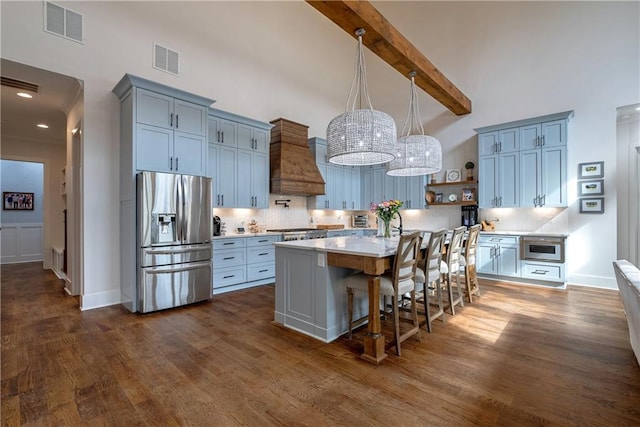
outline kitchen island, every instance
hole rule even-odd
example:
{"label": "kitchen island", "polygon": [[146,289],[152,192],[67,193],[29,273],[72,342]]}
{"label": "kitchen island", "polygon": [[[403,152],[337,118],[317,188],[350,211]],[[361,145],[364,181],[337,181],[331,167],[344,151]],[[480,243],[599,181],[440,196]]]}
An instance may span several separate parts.
{"label": "kitchen island", "polygon": [[275,307],[274,318],[276,322],[325,342],[331,342],[348,331],[347,294],[344,279],[348,276],[362,270],[369,275],[369,298],[354,296],[354,318],[368,316],[368,332],[365,338],[363,358],[377,364],[386,357],[378,312],[379,304],[379,276],[387,269],[391,268],[399,238],[353,237],[342,237],[273,243],[276,248],[276,258]]}

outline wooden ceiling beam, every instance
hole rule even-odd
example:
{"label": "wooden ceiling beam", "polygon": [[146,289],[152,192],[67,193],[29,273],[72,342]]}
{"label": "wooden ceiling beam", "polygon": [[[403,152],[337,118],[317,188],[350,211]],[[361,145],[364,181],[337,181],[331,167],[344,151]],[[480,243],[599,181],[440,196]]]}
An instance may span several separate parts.
{"label": "wooden ceiling beam", "polygon": [[363,44],[378,56],[407,78],[411,71],[416,71],[415,83],[441,104],[457,115],[463,115],[471,113],[471,101],[449,80],[401,33],[368,1],[357,1],[335,0],[328,1],[306,0],[309,4],[353,37],[357,39],[355,32],[357,28],[364,28],[366,32],[363,38]]}

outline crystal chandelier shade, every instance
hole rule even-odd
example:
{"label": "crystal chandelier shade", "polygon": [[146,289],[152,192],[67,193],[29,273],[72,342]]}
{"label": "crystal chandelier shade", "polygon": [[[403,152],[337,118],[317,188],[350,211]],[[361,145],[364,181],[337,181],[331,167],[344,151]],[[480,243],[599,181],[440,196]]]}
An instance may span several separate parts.
{"label": "crystal chandelier shade", "polygon": [[419,108],[417,100],[417,92],[415,84],[415,72],[411,72],[411,91],[408,115],[403,126],[402,135],[395,144],[395,159],[387,165],[387,174],[394,176],[412,176],[425,175],[438,172],[442,169],[442,151],[440,142],[435,138],[424,134],[424,130],[420,119]]}
{"label": "crystal chandelier shade", "polygon": [[[359,29],[355,32],[358,37],[358,43],[355,74],[350,89],[345,112],[331,120],[327,129],[327,155],[330,162],[336,164],[360,166],[387,163],[394,159],[396,150],[395,145],[397,134],[395,122],[388,114],[373,109],[368,93],[362,41],[363,29]],[[359,101],[359,108],[356,110],[356,101]]]}

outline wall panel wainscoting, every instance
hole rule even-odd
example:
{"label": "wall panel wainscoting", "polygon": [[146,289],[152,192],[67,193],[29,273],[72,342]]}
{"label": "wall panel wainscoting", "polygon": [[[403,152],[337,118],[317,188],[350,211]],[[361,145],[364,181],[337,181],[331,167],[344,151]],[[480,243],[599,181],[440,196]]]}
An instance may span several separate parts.
{"label": "wall panel wainscoting", "polygon": [[14,223],[6,224],[1,225],[1,264],[43,261],[43,256],[42,250],[43,244],[43,223]]}

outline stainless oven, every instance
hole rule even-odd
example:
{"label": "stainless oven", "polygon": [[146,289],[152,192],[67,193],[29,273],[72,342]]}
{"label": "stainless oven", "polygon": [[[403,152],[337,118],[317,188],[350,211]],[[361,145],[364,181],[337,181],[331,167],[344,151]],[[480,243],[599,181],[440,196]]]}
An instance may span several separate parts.
{"label": "stainless oven", "polygon": [[521,242],[521,259],[526,260],[530,260],[550,262],[564,263],[564,255],[565,239],[562,237],[536,236],[522,236],[520,240]]}

